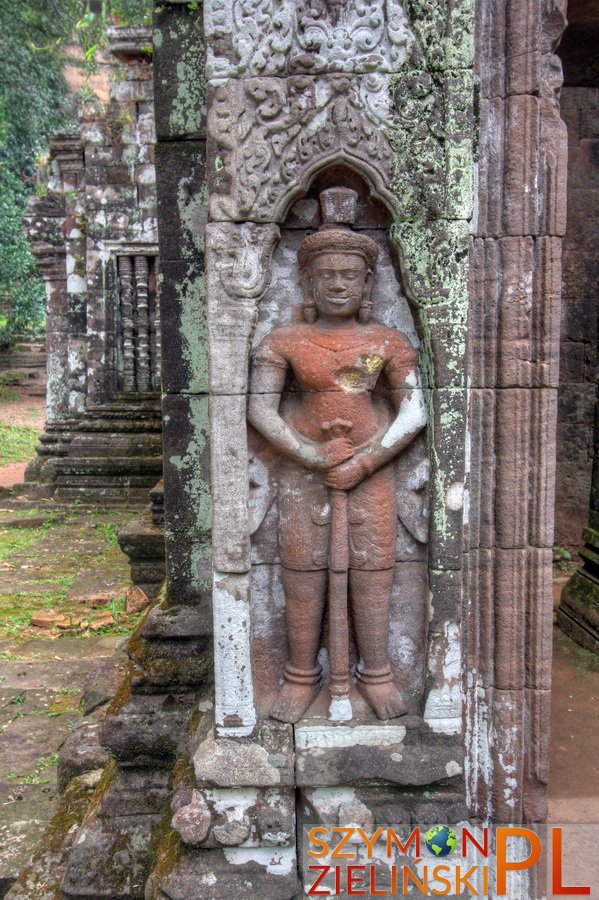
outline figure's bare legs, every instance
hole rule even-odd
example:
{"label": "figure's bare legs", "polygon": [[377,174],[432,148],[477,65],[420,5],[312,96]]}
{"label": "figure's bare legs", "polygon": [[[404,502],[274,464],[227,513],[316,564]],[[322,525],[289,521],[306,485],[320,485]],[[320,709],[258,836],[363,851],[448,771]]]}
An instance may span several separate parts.
{"label": "figure's bare legs", "polygon": [[388,651],[390,598],[394,574],[393,569],[374,571],[351,569],[349,575],[349,582],[353,616],[358,647],[363,664],[358,671],[358,688],[380,719],[388,719],[406,714],[407,707],[394,682]]}
{"label": "figure's bare legs", "polygon": [[285,722],[294,723],[299,720],[314,698],[320,686],[321,668],[317,661],[320,645],[327,584],[327,570],[301,572],[282,568],[282,580],[286,603],[286,618],[289,649],[289,656],[284,673],[285,681],[270,712],[271,717]]}

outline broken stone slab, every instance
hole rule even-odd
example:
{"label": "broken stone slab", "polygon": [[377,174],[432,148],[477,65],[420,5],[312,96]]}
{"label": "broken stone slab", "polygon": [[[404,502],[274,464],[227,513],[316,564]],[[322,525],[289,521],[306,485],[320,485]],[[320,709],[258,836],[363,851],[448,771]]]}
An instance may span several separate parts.
{"label": "broken stone slab", "polygon": [[353,784],[369,781],[388,782],[400,785],[422,785],[462,780],[464,761],[463,741],[460,736],[437,735],[428,731],[417,717],[406,717],[399,723],[358,725],[310,724],[295,726],[296,782],[299,786],[331,786]]}
{"label": "broken stone slab", "polygon": [[141,611],[149,605],[150,599],[140,587],[133,585],[128,589],[126,596],[126,613],[136,613]]}
{"label": "broken stone slab", "polygon": [[270,722],[257,727],[255,734],[248,738],[238,739],[215,737],[212,716],[205,716],[196,736],[197,748],[192,756],[197,787],[259,787],[294,786],[294,764],[293,731],[289,724]]}
{"label": "broken stone slab", "polygon": [[289,846],[295,842],[295,792],[293,788],[264,788],[248,787],[193,790],[187,802],[179,804],[177,794],[173,799],[174,812],[172,824],[186,845],[213,848],[225,846]]}
{"label": "broken stone slab", "polygon": [[109,755],[101,745],[99,739],[101,724],[104,717],[104,711],[99,709],[96,713],[82,719],[67,738],[60,751],[57,770],[58,792],[63,793],[71,779],[91,771],[103,769],[109,759]]}

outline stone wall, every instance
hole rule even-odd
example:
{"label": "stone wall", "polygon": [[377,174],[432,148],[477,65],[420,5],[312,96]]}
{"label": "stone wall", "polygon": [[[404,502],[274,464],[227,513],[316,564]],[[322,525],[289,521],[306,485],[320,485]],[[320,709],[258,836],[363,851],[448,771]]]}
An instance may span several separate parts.
{"label": "stone wall", "polygon": [[563,261],[562,307],[556,498],[555,543],[565,546],[579,545],[587,522],[593,454],[599,299],[599,118],[599,87],[565,86],[561,94],[561,113],[568,130],[568,216]]}

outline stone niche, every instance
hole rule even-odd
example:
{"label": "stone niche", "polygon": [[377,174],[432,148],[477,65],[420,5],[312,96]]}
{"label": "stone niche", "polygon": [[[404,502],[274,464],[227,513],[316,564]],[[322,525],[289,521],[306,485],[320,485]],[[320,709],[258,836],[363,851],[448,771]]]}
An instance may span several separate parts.
{"label": "stone niche", "polygon": [[[256,810],[255,794],[276,783],[287,818],[280,830],[278,897],[295,895],[296,831],[311,823],[340,824],[352,813],[365,822],[406,821],[436,815],[456,821],[466,817],[461,674],[462,540],[466,491],[466,409],[467,221],[472,211],[472,53],[468,14],[459,20],[464,64],[459,68],[446,44],[429,72],[430,44],[420,42],[399,3],[372,3],[370,25],[361,19],[361,4],[324,5],[310,25],[315,10],[283,3],[280,54],[268,56],[273,34],[266,23],[246,34],[239,31],[242,3],[205,3],[208,44],[206,287],[209,366],[215,698],[213,721],[206,715],[194,756],[194,798],[177,815],[183,839],[208,847],[231,846],[216,877],[235,879],[236,866],[251,859],[267,871],[274,853]],[[329,187],[353,188],[359,197],[354,230],[373,239],[379,247],[372,298],[374,320],[403,332],[419,354],[428,426],[396,459],[397,537],[388,642],[394,677],[408,705],[401,717],[379,720],[351,682],[349,694],[351,712],[337,718],[329,709],[327,652],[333,627],[325,614],[320,659],[325,675],[323,688],[297,722],[275,721],[268,713],[281,686],[288,649],[281,570],[277,482],[281,480],[281,455],[246,421],[252,353],[267,334],[302,322],[302,291],[296,253],[303,239],[323,225],[318,199]],[[353,54],[327,56],[323,48],[338,39],[338,27],[356,43]],[[202,841],[189,836],[188,821],[204,809],[206,827]],[[235,840],[231,828],[222,833],[218,810],[227,807],[227,823],[244,821]],[[293,405],[299,386],[288,376],[283,402]],[[320,55],[305,49],[317,43],[314,29],[323,36]],[[355,665],[359,655],[352,640],[349,653]],[[232,26],[234,54],[224,33]]]}

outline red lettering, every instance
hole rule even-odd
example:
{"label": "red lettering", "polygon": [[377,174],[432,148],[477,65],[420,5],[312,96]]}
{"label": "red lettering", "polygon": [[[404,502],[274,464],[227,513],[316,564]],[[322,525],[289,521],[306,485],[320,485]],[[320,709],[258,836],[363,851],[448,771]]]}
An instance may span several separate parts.
{"label": "red lettering", "polygon": [[582,886],[562,885],[563,874],[562,869],[562,828],[552,828],[552,885],[553,893],[557,895],[590,895],[591,891],[589,886]]}
{"label": "red lettering", "polygon": [[316,890],[324,878],[329,872],[331,867],[327,865],[327,866],[310,865],[308,870],[319,870],[321,874],[317,878],[313,885],[308,890],[308,895],[321,895],[332,896],[328,889],[323,891],[319,890]]}

